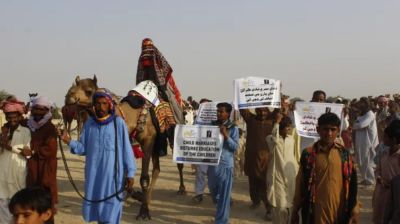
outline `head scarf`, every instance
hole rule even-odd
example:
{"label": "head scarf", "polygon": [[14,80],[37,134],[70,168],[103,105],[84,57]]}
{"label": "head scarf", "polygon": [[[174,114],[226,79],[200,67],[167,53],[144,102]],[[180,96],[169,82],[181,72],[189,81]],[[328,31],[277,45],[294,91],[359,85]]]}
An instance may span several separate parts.
{"label": "head scarf", "polygon": [[[136,80],[136,84],[146,80],[150,80],[154,82],[158,88],[163,87],[170,88],[173,92],[178,105],[182,106],[183,103],[180,92],[175,83],[174,79],[172,75],[173,70],[169,63],[160,51],[155,46],[150,38],[145,38],[142,42],[142,50],[141,54],[139,58],[137,72]],[[144,69],[148,66],[154,66],[154,73],[151,71],[149,75]]]}
{"label": "head scarf", "polygon": [[45,107],[50,110],[54,107],[54,103],[47,98],[48,97],[42,96],[40,96],[35,98],[32,101],[32,107],[36,106],[38,106],[36,105]]}
{"label": "head scarf", "polygon": [[[145,80],[151,79],[155,82],[157,86],[164,86],[168,81],[173,71],[172,68],[166,59],[158,49],[154,45],[150,38],[147,38],[142,41],[142,50],[141,54],[139,58],[136,84],[137,84]],[[145,74],[144,69],[147,66],[154,66],[155,72],[157,74],[152,74],[156,77],[147,77],[151,74]]]}
{"label": "head scarf", "polygon": [[45,114],[43,118],[39,121],[35,121],[33,116],[32,113],[30,117],[28,120],[27,124],[30,129],[34,132],[38,129],[40,128],[50,120],[51,120],[52,116],[52,115],[51,111],[54,106],[54,103],[50,101],[47,97],[43,96],[41,96],[34,98],[34,100],[32,102],[32,106],[30,107],[41,106],[42,106],[48,109],[49,110],[47,114]]}
{"label": "head scarf", "polygon": [[106,99],[109,105],[109,115],[103,118],[98,118],[95,112],[94,115],[93,115],[96,122],[97,123],[100,125],[104,125],[110,123],[115,117],[115,106],[113,101],[112,94],[109,90],[105,89],[98,89],[94,94],[92,100],[92,101],[94,104],[97,99],[102,97]]}
{"label": "head scarf", "polygon": [[10,101],[5,101],[2,106],[2,111],[3,109],[4,113],[8,113],[17,112],[21,114],[21,115],[25,113],[25,106],[24,102],[23,102],[16,100],[8,100]]}

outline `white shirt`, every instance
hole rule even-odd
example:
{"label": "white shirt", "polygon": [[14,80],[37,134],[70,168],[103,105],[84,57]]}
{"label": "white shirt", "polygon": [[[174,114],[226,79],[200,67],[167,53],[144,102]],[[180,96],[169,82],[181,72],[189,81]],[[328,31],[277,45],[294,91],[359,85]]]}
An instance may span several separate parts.
{"label": "white shirt", "polygon": [[9,199],[18,191],[25,187],[26,179],[26,161],[25,157],[20,154],[22,148],[26,146],[30,147],[31,136],[30,131],[27,127],[18,126],[18,128],[14,131],[11,142],[12,151],[2,149],[0,153],[0,199]]}
{"label": "white shirt", "polygon": [[292,207],[295,190],[295,182],[299,166],[295,157],[295,142],[293,136],[289,135],[285,138],[279,135],[279,124],[274,124],[273,130],[271,135],[267,136],[266,140],[269,148],[271,157],[267,173],[267,189],[268,194],[267,197],[270,203],[273,207],[288,208]]}

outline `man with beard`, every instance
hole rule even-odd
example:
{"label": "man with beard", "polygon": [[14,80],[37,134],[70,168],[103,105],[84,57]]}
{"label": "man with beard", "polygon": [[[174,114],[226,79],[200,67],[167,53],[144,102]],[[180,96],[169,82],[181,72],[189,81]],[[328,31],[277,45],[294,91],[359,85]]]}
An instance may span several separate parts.
{"label": "man with beard", "polygon": [[[51,193],[53,215],[56,211],[55,205],[58,201],[57,180],[56,181],[57,165],[57,132],[55,126],[51,123],[52,117],[51,110],[54,104],[45,97],[41,96],[34,99],[32,103],[31,115],[27,122],[28,127],[31,131],[31,147],[33,155],[27,162],[28,171],[27,174],[27,187],[36,186],[43,187]],[[54,218],[53,216],[49,222],[54,222]]]}
{"label": "man with beard", "polygon": [[266,180],[269,156],[268,148],[266,140],[266,137],[271,134],[273,129],[272,120],[268,118],[270,113],[268,108],[255,108],[256,115],[252,114],[248,109],[244,109],[240,110],[240,113],[246,123],[246,127],[247,131],[245,156],[244,173],[248,176],[250,197],[252,202],[251,208],[253,209],[258,208],[262,200],[266,208],[268,215],[270,211],[270,207],[268,204],[266,190],[267,192]]}
{"label": "man with beard", "polygon": [[5,113],[7,123],[3,126],[0,141],[0,223],[10,223],[12,216],[8,210],[8,203],[12,196],[18,191],[26,187],[26,160],[31,154],[30,146],[31,136],[29,129],[20,125],[23,118],[25,104],[16,100],[9,100],[4,103],[2,108]]}
{"label": "man with beard", "polygon": [[85,173],[85,198],[91,201],[84,200],[83,204],[83,217],[86,222],[96,221],[100,223],[119,223],[122,216],[123,192],[124,188],[131,192],[133,186],[136,169],[136,165],[128,134],[127,128],[123,119],[115,115],[115,107],[112,100],[112,96],[104,89],[97,90],[93,96],[94,108],[94,114],[85,122],[81,136],[79,141],[72,140],[66,131],[62,134],[59,129],[62,140],[69,145],[71,149],[71,153],[86,156]]}

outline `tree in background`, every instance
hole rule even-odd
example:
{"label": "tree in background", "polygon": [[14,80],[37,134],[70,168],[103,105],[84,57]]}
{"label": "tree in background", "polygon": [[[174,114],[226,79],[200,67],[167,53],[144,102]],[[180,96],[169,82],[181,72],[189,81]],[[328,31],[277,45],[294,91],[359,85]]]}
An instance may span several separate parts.
{"label": "tree in background", "polygon": [[57,106],[55,106],[52,110],[53,119],[60,119],[62,118],[60,110],[61,112],[61,109]]}
{"label": "tree in background", "polygon": [[4,101],[5,100],[10,96],[11,96],[11,94],[4,90],[0,90],[0,102]]}

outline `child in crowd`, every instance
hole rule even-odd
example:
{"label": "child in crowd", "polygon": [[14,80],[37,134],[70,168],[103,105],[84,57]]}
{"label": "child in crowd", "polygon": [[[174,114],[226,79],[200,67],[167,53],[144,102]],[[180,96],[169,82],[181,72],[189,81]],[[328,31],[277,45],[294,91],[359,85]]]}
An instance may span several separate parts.
{"label": "child in crowd", "polygon": [[41,188],[31,187],[33,188],[26,188],[19,191],[11,198],[9,205],[9,209],[11,214],[13,215],[15,224],[47,224],[52,217],[52,213],[51,196],[49,192]]}
{"label": "child in crowd", "polygon": [[290,217],[290,212],[293,205],[293,199],[295,191],[296,177],[299,166],[295,157],[295,141],[293,136],[291,135],[292,131],[292,122],[290,118],[284,116],[279,112],[275,114],[273,131],[271,135],[267,136],[266,141],[270,151],[270,160],[267,175],[267,197],[269,202],[272,207],[272,222],[285,224],[289,223]]}

